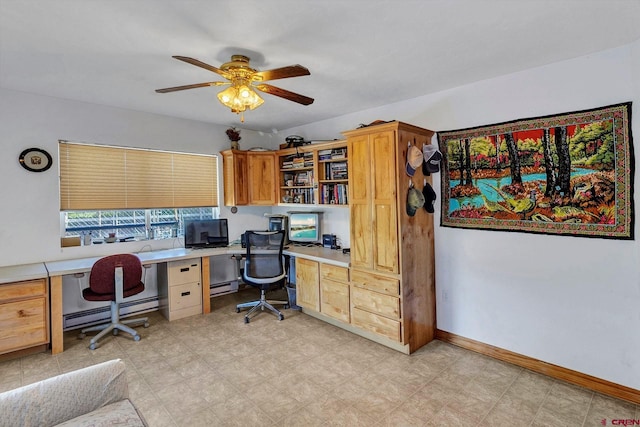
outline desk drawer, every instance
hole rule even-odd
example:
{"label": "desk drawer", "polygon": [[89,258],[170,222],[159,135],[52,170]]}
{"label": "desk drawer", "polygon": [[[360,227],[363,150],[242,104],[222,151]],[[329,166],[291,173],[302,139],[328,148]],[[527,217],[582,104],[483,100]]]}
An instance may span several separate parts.
{"label": "desk drawer", "polygon": [[386,337],[399,342],[400,338],[401,325],[399,321],[390,319],[353,307],[351,313],[351,321],[352,325],[356,326],[369,331]]}
{"label": "desk drawer", "polygon": [[169,288],[170,298],[169,296],[170,306],[169,310],[172,311],[179,310],[191,307],[200,307],[202,299],[201,300],[202,294],[200,284],[201,283],[197,282],[173,286]]}
{"label": "desk drawer", "polygon": [[400,280],[376,274],[355,270],[351,270],[351,281],[354,285],[374,291],[395,296],[400,296]]}
{"label": "desk drawer", "polygon": [[167,263],[168,283],[169,287],[194,282],[200,282],[201,270],[200,263],[200,259],[191,259],[187,260],[172,261]]}
{"label": "desk drawer", "polygon": [[35,296],[41,296],[46,295],[46,283],[45,279],[37,279],[37,280],[9,283],[11,284],[0,285],[0,302],[12,300],[31,298]]}
{"label": "desk drawer", "polygon": [[47,309],[46,305],[47,301],[45,297],[22,301],[18,301],[10,303],[0,304],[0,341],[0,354],[16,350],[46,343],[48,342],[47,321],[46,317]]}
{"label": "desk drawer", "polygon": [[395,319],[400,319],[400,298],[375,292],[353,286],[352,289],[352,303],[354,307],[390,318]]}
{"label": "desk drawer", "polygon": [[349,272],[348,268],[336,266],[330,264],[320,263],[320,272],[321,278],[333,280],[343,282],[349,282]]}

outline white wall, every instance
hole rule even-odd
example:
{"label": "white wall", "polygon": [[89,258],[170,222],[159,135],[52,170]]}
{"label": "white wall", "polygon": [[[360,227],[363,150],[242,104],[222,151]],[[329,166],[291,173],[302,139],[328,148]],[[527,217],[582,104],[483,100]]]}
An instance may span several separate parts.
{"label": "white wall", "polygon": [[[526,234],[522,233],[455,229],[436,226],[435,234],[438,329],[443,330],[640,390],[640,269],[638,240],[628,241]],[[633,100],[633,133],[640,136],[640,41],[626,46],[449,90],[435,94],[286,131],[314,139],[340,138],[339,132],[376,120],[399,120],[437,131],[450,130],[523,118],[592,108]],[[439,194],[440,178],[437,174],[433,183]],[[440,217],[440,206],[436,204],[436,224]],[[636,189],[640,187],[636,171]],[[635,201],[640,200],[635,190]]]}
{"label": "white wall", "polygon": [[[143,248],[149,250],[148,243],[154,249],[180,247],[184,243],[179,239],[173,239],[65,248],[60,248],[60,229],[58,171],[58,139],[73,141],[199,153],[216,154],[229,147],[229,141],[225,133],[226,127],[127,110],[65,100],[0,89],[0,204],[0,266],[82,257],[98,256],[119,252],[134,252]],[[266,228],[267,221],[262,214],[270,208],[239,207],[237,215],[232,214],[228,208],[222,207],[220,216],[229,218],[230,238],[237,239],[244,230],[247,223]],[[25,148],[38,147],[49,152],[53,158],[53,167],[47,171],[39,173],[28,172],[19,165],[18,156]],[[255,133],[243,130],[241,144],[243,149],[259,146],[275,147],[270,141]],[[222,161],[219,157],[219,168],[221,173]]]}

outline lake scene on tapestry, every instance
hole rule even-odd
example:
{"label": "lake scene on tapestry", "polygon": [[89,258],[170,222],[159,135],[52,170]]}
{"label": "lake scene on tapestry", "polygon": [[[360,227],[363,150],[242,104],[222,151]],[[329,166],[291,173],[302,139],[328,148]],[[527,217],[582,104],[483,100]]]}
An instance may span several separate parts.
{"label": "lake scene on tapestry", "polygon": [[622,239],[633,239],[633,186],[634,162],[631,129],[631,102],[593,109],[513,121],[497,124],[438,133],[438,145],[443,156],[442,169],[441,226]]}

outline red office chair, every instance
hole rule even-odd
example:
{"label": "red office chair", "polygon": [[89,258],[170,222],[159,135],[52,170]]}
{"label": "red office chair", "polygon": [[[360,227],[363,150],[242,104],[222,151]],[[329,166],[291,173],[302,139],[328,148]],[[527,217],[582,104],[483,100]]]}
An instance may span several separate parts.
{"label": "red office chair", "polygon": [[98,260],[91,269],[89,280],[89,287],[82,291],[84,299],[90,301],[111,301],[111,323],[104,324],[86,328],[81,331],[80,339],[85,337],[86,332],[95,331],[102,331],[91,339],[89,348],[93,350],[97,347],[97,341],[108,333],[112,331],[113,335],[117,335],[120,329],[132,335],[135,342],[140,340],[139,332],[126,325],[137,324],[143,324],[145,328],[149,326],[148,317],[124,320],[120,320],[119,306],[123,299],[141,293],[144,289],[144,284],[141,280],[142,274],[142,266],[138,257],[131,254],[119,254],[105,257]]}

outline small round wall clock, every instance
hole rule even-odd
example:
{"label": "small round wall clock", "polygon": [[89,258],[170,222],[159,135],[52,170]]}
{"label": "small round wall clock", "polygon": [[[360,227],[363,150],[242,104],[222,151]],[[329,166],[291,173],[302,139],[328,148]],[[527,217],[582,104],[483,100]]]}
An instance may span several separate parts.
{"label": "small round wall clock", "polygon": [[50,154],[44,150],[39,148],[28,148],[21,153],[19,157],[19,162],[23,167],[29,171],[36,172],[43,172],[47,170],[51,167],[52,163],[52,158]]}

